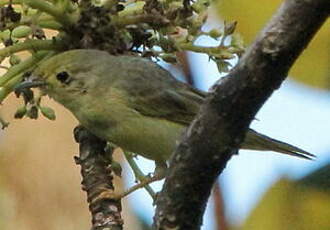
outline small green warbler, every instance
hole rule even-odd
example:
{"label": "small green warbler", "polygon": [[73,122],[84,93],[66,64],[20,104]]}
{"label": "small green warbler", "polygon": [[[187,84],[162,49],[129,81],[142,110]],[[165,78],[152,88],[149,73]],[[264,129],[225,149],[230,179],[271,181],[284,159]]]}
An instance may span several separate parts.
{"label": "small green warbler", "polygon": [[[71,111],[81,124],[98,137],[116,144],[125,150],[133,152],[152,160],[161,165],[168,160],[176,145],[182,133],[189,125],[197,113],[207,94],[177,80],[167,71],[148,59],[132,56],[114,56],[103,51],[82,49],[84,50],[73,50],[62,53],[48,59],[38,66],[33,74],[41,83],[40,89]],[[241,148],[246,149],[277,152],[310,159],[313,155],[301,149],[258,133],[250,129],[247,133]]]}

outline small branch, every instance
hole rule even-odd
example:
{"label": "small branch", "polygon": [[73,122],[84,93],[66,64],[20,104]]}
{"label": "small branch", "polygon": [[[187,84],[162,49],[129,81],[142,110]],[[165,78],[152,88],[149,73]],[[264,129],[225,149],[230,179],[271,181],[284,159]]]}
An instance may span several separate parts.
{"label": "small branch", "polygon": [[28,41],[18,43],[11,46],[6,47],[0,50],[0,57],[6,57],[18,52],[28,50],[57,50],[63,47],[62,43],[60,41],[56,40],[26,40]]}
{"label": "small branch", "polygon": [[231,156],[236,153],[254,116],[273,91],[279,87],[296,59],[301,53],[327,18],[330,11],[330,0],[286,0],[276,14],[241,59],[238,64],[231,72],[228,77],[217,83],[207,98],[196,118],[192,123],[172,156],[167,176],[162,190],[156,201],[157,207],[154,222],[155,229],[183,229],[196,230],[200,228],[207,201],[214,183],[218,176],[222,172]]}
{"label": "small branch", "polygon": [[220,185],[219,181],[216,181],[213,188],[213,197],[212,195],[214,202],[214,217],[216,225],[216,230],[229,230],[229,225],[226,219],[225,210],[225,206],[223,196],[222,189]]}
{"label": "small branch", "polygon": [[[2,86],[11,79],[15,76],[21,73],[22,73],[31,67],[35,65],[39,61],[43,58],[46,57],[49,52],[45,51],[39,51],[30,57],[16,65],[10,67],[7,72],[0,77],[0,86]],[[0,51],[1,53],[1,49]]]}
{"label": "small branch", "polygon": [[187,83],[192,86],[195,87],[196,87],[194,77],[192,73],[192,69],[190,64],[189,61],[188,53],[186,52],[177,52],[177,57],[183,72]]}
{"label": "small branch", "polygon": [[26,0],[23,2],[32,8],[40,10],[42,12],[44,12],[54,17],[56,21],[57,21],[63,25],[63,26],[68,27],[72,25],[73,24],[73,20],[68,14],[57,7],[46,1],[40,0]]}
{"label": "small branch", "polygon": [[126,16],[121,16],[113,17],[113,24],[114,24],[119,27],[124,27],[128,25],[143,23],[147,23],[156,25],[160,26],[164,26],[169,25],[170,21],[164,17],[163,16],[154,14],[155,15],[147,14],[140,14],[142,15]]}
{"label": "small branch", "polygon": [[23,73],[16,75],[9,80],[4,87],[0,87],[0,103],[12,92],[14,88],[23,78]]}
{"label": "small branch", "polygon": [[183,50],[186,50],[198,53],[204,53],[215,56],[222,59],[230,59],[234,57],[235,56],[231,53],[234,51],[231,47],[228,48],[224,46],[216,46],[210,47],[202,46],[198,46],[191,43],[176,43],[177,47]]}
{"label": "small branch", "polygon": [[54,30],[61,31],[63,28],[63,26],[55,21],[53,20],[47,20],[49,21],[43,20],[45,21],[38,21],[37,25],[41,27],[42,28]]}
{"label": "small branch", "polygon": [[83,178],[82,183],[82,189],[87,192],[87,200],[89,203],[89,207],[92,217],[92,223],[93,225],[92,230],[123,230],[123,221],[121,217],[121,200],[115,199],[114,188],[112,181],[113,179],[110,168],[111,162],[111,156],[109,156],[109,152],[105,152],[106,142],[99,139],[81,126],[77,126],[74,131],[75,140],[80,144],[80,150],[79,157],[75,157],[75,162],[81,166],[81,173]]}
{"label": "small branch", "polygon": [[[130,194],[139,189],[144,188],[146,189],[153,199],[154,201],[156,196],[156,195],[153,191],[148,189],[149,188],[147,187],[152,188],[148,185],[152,183],[160,180],[164,178],[156,176],[147,176],[137,184],[136,184],[132,186],[128,189],[124,191],[124,192],[119,195],[121,196],[115,196],[115,198],[121,198],[126,196]],[[149,191],[150,191],[152,192],[150,193]]]}
{"label": "small branch", "polygon": [[[0,0],[0,7],[2,7],[9,4],[10,1],[8,0]],[[12,2],[11,0],[12,4],[21,4],[22,2],[22,0],[12,0]]]}
{"label": "small branch", "polygon": [[45,58],[54,54],[52,51],[39,51],[32,56],[18,64],[11,67],[10,68],[5,74],[0,77],[0,103],[4,100],[9,93],[12,92],[13,88],[22,80],[23,74],[23,73],[27,71],[37,64],[40,61],[44,58]]}
{"label": "small branch", "polygon": [[[125,151],[124,154],[126,159],[128,163],[132,169],[133,172],[136,179],[136,180],[141,182],[148,178],[147,177],[140,169],[136,163],[133,158],[134,158],[133,154],[129,152]],[[147,185],[146,183],[145,188],[146,190],[152,198],[154,201],[156,197],[156,194],[148,183]]]}
{"label": "small branch", "polygon": [[[56,30],[61,31],[63,27],[61,27],[63,26],[54,20],[52,19],[42,20],[44,19],[38,19],[38,22],[37,20],[36,25],[41,27],[42,28]],[[21,25],[29,26],[30,27],[32,23],[31,20],[21,20],[20,22],[9,24],[6,25],[3,30],[7,29],[12,30],[20,26]]]}

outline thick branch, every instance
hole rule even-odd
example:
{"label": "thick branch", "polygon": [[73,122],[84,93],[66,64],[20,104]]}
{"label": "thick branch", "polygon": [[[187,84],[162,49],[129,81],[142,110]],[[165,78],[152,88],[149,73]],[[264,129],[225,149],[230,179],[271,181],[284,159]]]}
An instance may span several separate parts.
{"label": "thick branch", "polygon": [[231,72],[228,77],[216,84],[212,93],[208,96],[197,117],[190,127],[177,148],[170,162],[170,169],[163,188],[156,202],[157,206],[154,222],[155,229],[200,229],[205,208],[213,183],[226,165],[232,154],[236,153],[254,116],[273,91],[279,87],[296,59],[300,54],[329,15],[330,0],[287,0],[280,8],[277,13],[240,60],[238,64]]}
{"label": "thick branch", "polygon": [[121,217],[121,200],[115,199],[114,188],[112,181],[113,177],[112,178],[110,165],[112,161],[111,158],[111,153],[105,151],[106,142],[98,138],[79,125],[74,131],[76,141],[80,144],[79,149],[80,150],[79,157],[75,157],[75,162],[81,166],[81,173],[83,178],[82,185],[83,190],[87,192],[87,199],[92,217],[92,223],[93,225],[92,230],[101,230],[105,229],[110,230],[123,230],[123,221]]}

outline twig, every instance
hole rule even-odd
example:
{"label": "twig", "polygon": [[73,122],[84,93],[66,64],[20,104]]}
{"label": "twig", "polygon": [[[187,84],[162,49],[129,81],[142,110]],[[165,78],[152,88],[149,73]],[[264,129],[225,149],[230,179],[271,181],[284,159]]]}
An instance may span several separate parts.
{"label": "twig", "polygon": [[228,230],[229,228],[228,221],[227,223],[225,212],[225,206],[223,198],[222,189],[220,185],[219,181],[216,181],[213,188],[213,197],[212,195],[214,202],[214,217],[216,224],[216,230]]}
{"label": "twig", "polygon": [[41,12],[45,12],[52,16],[60,23],[64,26],[68,27],[72,25],[73,23],[73,19],[65,12],[63,12],[63,10],[46,1],[38,0],[26,0],[23,2],[32,8],[40,10]]}
{"label": "twig", "polygon": [[58,40],[30,40],[28,41],[27,41],[15,44],[11,46],[6,47],[0,50],[0,55],[1,57],[5,57],[9,56],[14,53],[26,50],[57,50],[62,48],[63,46],[63,44]]}
{"label": "twig", "polygon": [[190,64],[189,61],[188,53],[186,52],[177,52],[177,54],[176,54],[181,67],[185,77],[186,81],[188,84],[194,86],[192,87],[196,87],[194,77],[192,73],[192,69]]}
{"label": "twig", "polygon": [[164,17],[160,15],[154,14],[155,15],[145,14],[140,14],[142,15],[126,16],[121,16],[113,17],[113,24],[114,24],[119,27],[124,27],[128,25],[135,24],[144,23],[148,23],[153,25],[164,26],[169,25],[170,21]]}
{"label": "twig", "polygon": [[[141,180],[139,183],[132,186],[128,189],[126,190],[122,193],[113,197],[117,198],[121,198],[126,196],[139,189],[144,188],[148,191],[151,196],[152,196],[153,200],[155,200],[156,196],[156,195],[153,191],[148,189],[148,185],[151,188],[149,185],[150,184],[154,182],[158,181],[164,178],[165,177],[160,177],[157,175],[153,175],[155,176],[148,176]],[[149,191],[152,191],[151,194]]]}
{"label": "twig", "polygon": [[[0,7],[10,4],[8,3],[11,1],[7,0],[0,0]],[[21,4],[22,2],[22,0],[12,0],[11,3],[14,4]]]}
{"label": "twig", "polygon": [[[136,180],[141,182],[148,178],[144,175],[144,174],[140,169],[136,163],[133,158],[133,154],[129,152],[125,151],[124,150],[124,154],[125,156],[127,161],[132,169],[133,172],[135,177],[136,177]],[[149,194],[152,198],[154,201],[156,197],[156,194],[148,183],[144,187]]]}
{"label": "twig", "polygon": [[40,61],[44,58],[45,58],[54,54],[52,51],[39,51],[32,56],[30,57],[26,60],[14,66],[10,67],[10,68],[5,74],[1,76],[0,81],[0,103],[5,99],[10,92],[12,92],[13,88],[21,81],[25,71],[27,71],[37,64]]}
{"label": "twig", "polygon": [[[213,55],[220,58],[226,59],[230,59],[234,57],[234,55],[227,50],[230,49],[224,46],[213,46],[209,47],[205,46],[201,46],[195,45],[191,43],[182,43],[184,42],[179,43],[177,42],[176,44],[178,48],[182,49],[183,50],[187,50],[192,51],[198,53],[206,53],[210,55]],[[229,48],[232,49],[233,51],[233,48]]]}

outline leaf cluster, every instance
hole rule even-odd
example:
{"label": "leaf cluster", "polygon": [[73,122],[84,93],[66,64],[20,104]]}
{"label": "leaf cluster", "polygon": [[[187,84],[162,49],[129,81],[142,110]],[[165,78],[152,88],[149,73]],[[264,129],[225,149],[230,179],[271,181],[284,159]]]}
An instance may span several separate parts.
{"label": "leaf cluster", "polygon": [[[26,72],[33,70],[38,63],[60,52],[67,50],[81,48],[89,48],[105,50],[112,54],[117,55],[125,54],[142,56],[171,63],[177,63],[176,53],[183,51],[189,51],[207,54],[213,60],[217,63],[220,71],[228,71],[229,64],[228,60],[239,57],[244,50],[242,41],[238,35],[234,34],[236,23],[225,23],[223,28],[213,29],[205,32],[203,28],[208,18],[208,8],[212,0],[185,0],[181,1],[175,0],[98,0],[0,0],[0,40],[4,47],[0,49],[1,67],[5,69],[5,73],[0,78],[0,102],[2,102],[21,80]],[[218,41],[218,46],[200,46],[195,43],[201,36],[208,36]],[[34,103],[25,103],[26,106]],[[15,116],[20,117],[22,112]]]}

